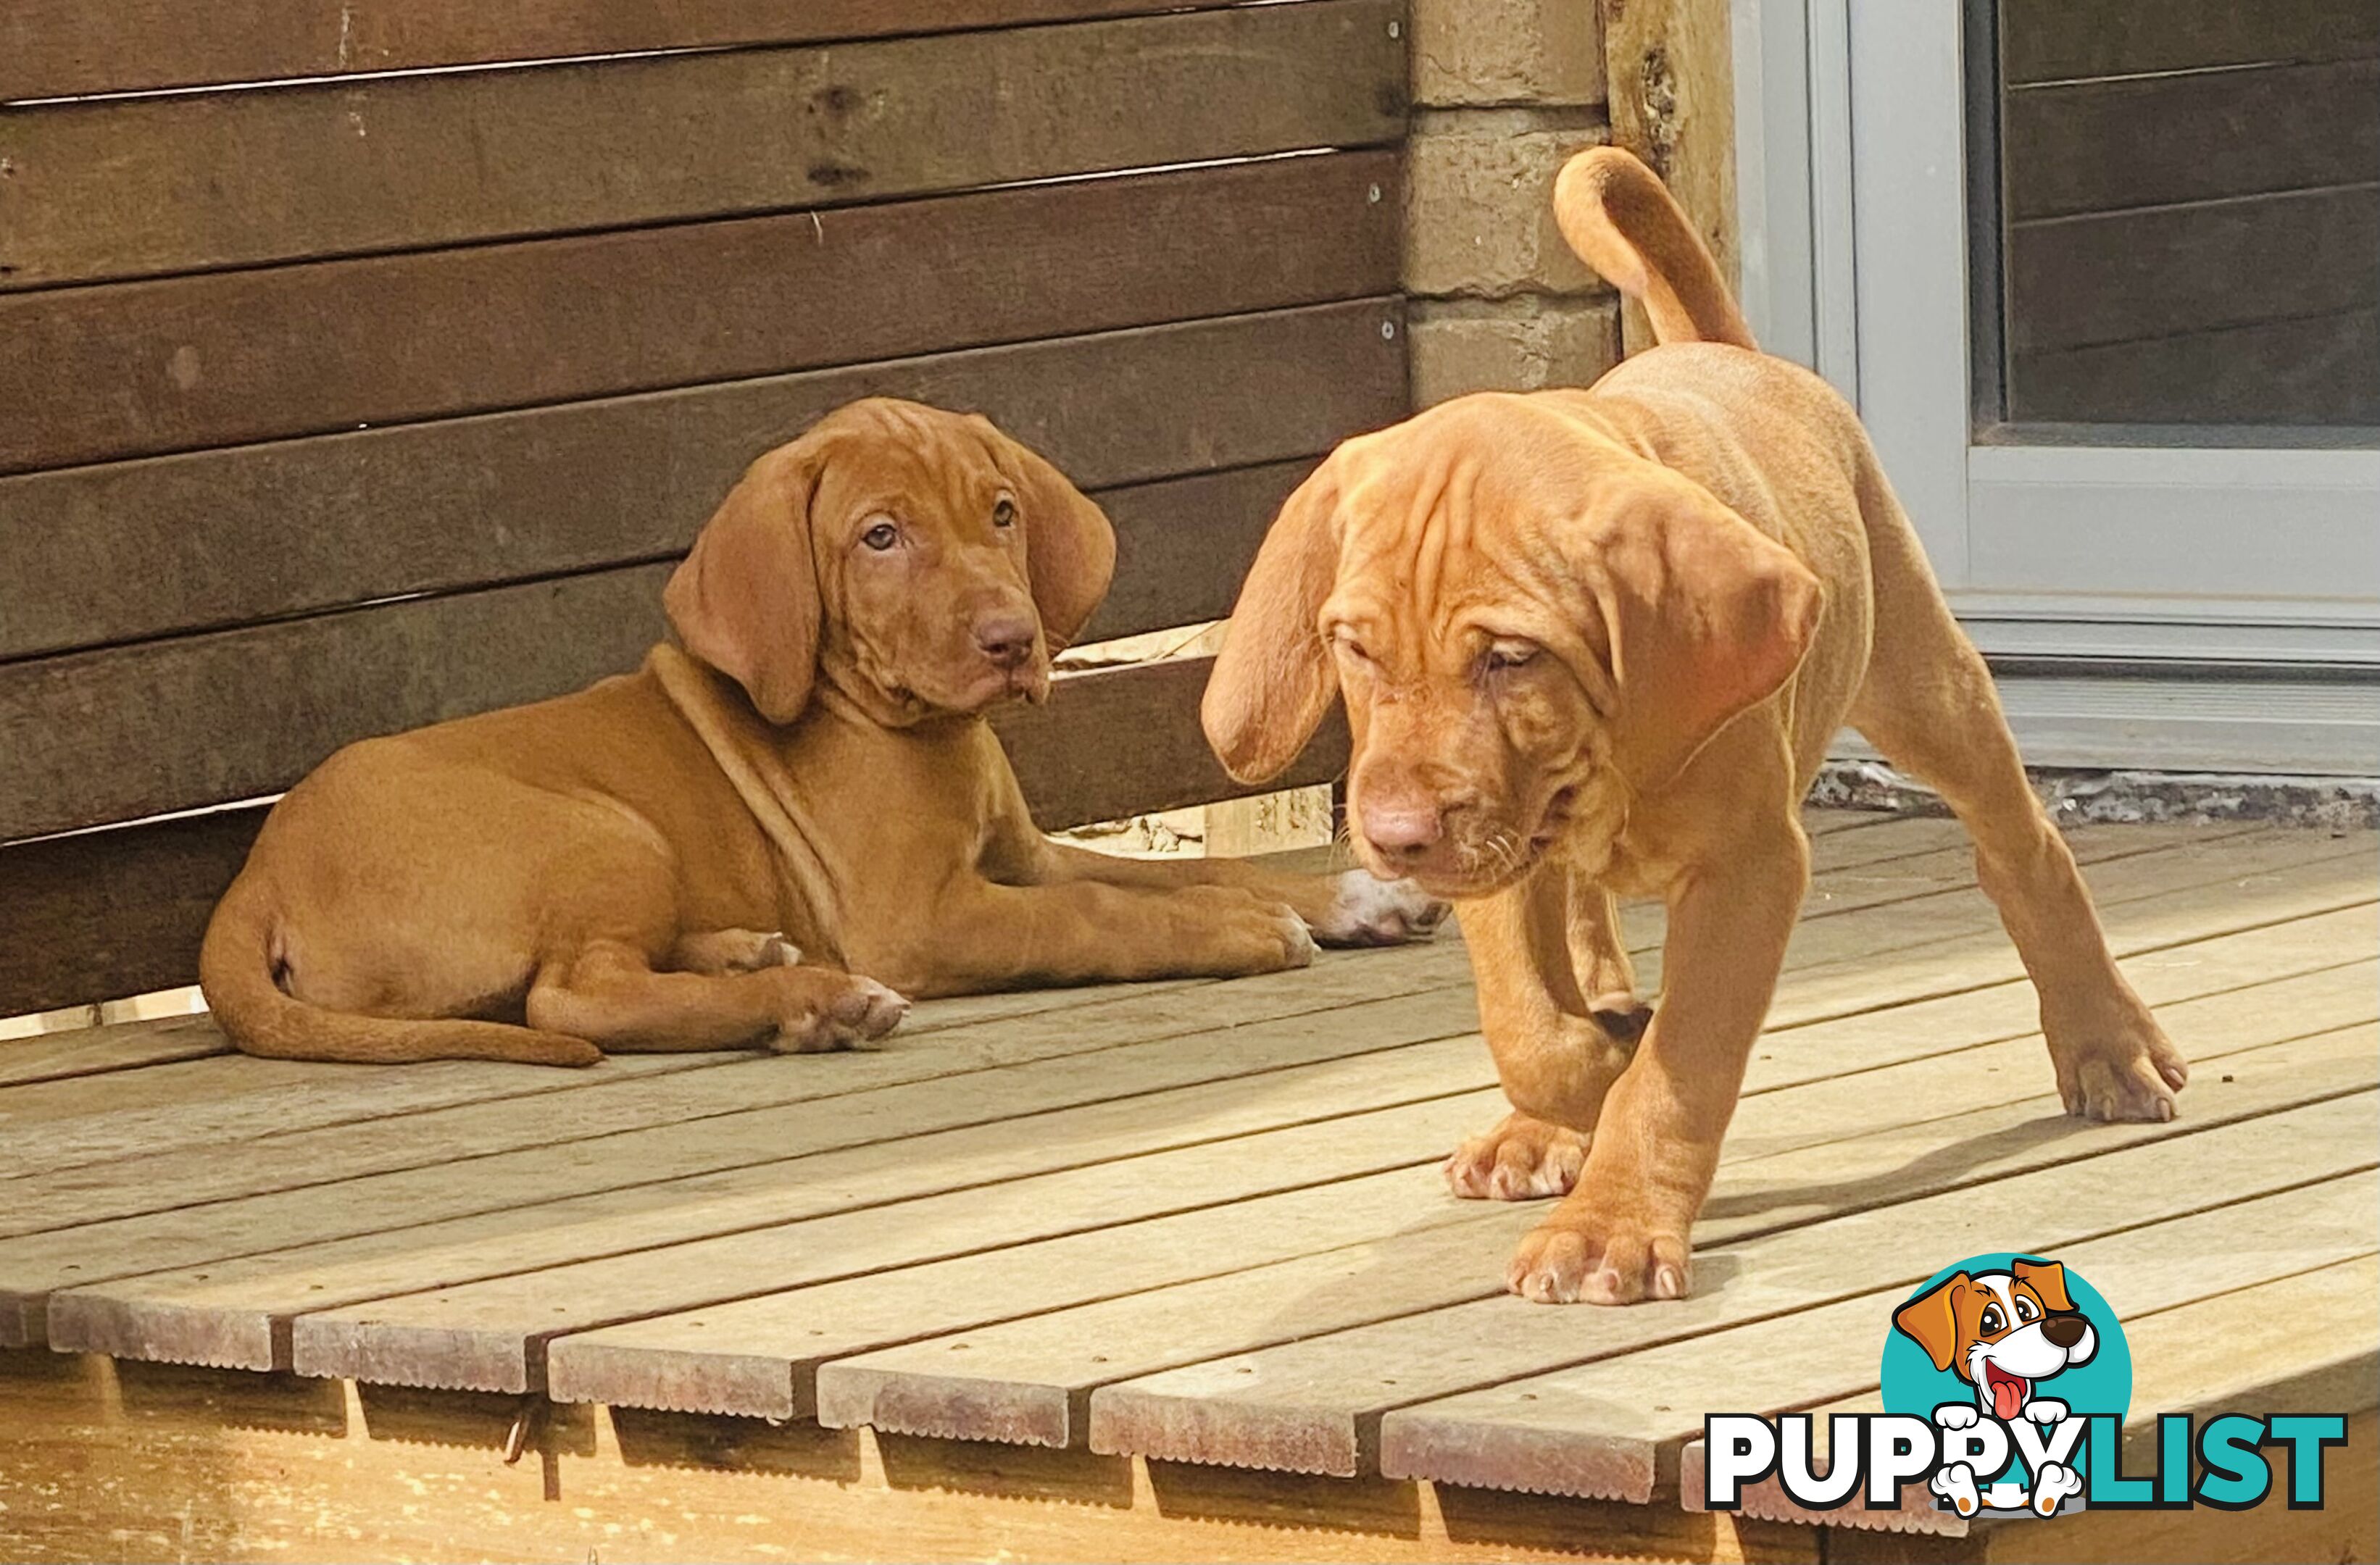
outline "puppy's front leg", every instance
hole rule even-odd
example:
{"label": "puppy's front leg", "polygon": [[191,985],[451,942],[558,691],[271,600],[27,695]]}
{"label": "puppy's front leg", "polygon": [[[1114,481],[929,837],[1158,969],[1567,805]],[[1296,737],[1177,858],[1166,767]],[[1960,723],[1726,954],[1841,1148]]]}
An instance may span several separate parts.
{"label": "puppy's front leg", "polygon": [[1451,1189],[1459,1196],[1520,1199],[1566,1194],[1577,1177],[1605,1096],[1626,1065],[1648,1014],[1634,999],[1633,977],[1609,894],[1601,887],[1577,881],[1560,865],[1548,865],[1503,893],[1463,904],[1459,916],[1471,955],[1483,1028],[1507,1096],[1517,1110],[1484,1134],[1463,1143],[1444,1168]]}
{"label": "puppy's front leg", "polygon": [[948,893],[929,925],[927,938],[897,963],[903,992],[937,996],[1018,987],[1188,977],[1236,977],[1307,965],[1316,949],[1300,917],[1287,906],[1228,886],[1188,885],[1163,892],[1135,890],[1090,880],[1021,886],[972,880]]}
{"label": "puppy's front leg", "polygon": [[1611,1086],[1577,1188],[1522,1245],[1509,1271],[1512,1290],[1539,1302],[1630,1303],[1648,1297],[1679,1298],[1689,1290],[1690,1231],[1710,1186],[1750,1051],[1764,1020],[1808,878],[1808,849],[1798,825],[1788,815],[1753,839],[1732,841],[1682,875],[1670,893],[1662,1000],[1634,1060]]}
{"label": "puppy's front leg", "polygon": [[1233,887],[1293,909],[1321,944],[1335,946],[1382,946],[1427,938],[1444,918],[1447,904],[1427,895],[1410,880],[1381,881],[1362,868],[1330,874],[1296,874],[1236,858],[1133,859],[1044,841],[1034,857],[1030,879],[1045,884],[1081,880],[1153,891],[1199,885]]}

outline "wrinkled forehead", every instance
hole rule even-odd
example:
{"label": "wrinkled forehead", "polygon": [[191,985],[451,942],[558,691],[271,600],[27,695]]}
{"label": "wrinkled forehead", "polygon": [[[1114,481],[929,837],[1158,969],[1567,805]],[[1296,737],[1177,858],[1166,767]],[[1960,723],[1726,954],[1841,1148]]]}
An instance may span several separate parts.
{"label": "wrinkled forehead", "polygon": [[925,409],[858,416],[847,409],[818,431],[826,443],[817,488],[821,519],[884,508],[909,514],[904,519],[927,520],[945,509],[973,510],[988,505],[1008,482],[995,463],[990,440],[981,430],[953,416]]}
{"label": "wrinkled forehead", "polygon": [[1564,462],[1550,458],[1530,423],[1478,415],[1457,420],[1423,417],[1354,444],[1339,459],[1341,549],[1335,585],[1325,605],[1325,618],[1370,621],[1407,632],[1444,634],[1466,616],[1487,609],[1552,603],[1559,598],[1564,567],[1549,530],[1575,486]]}

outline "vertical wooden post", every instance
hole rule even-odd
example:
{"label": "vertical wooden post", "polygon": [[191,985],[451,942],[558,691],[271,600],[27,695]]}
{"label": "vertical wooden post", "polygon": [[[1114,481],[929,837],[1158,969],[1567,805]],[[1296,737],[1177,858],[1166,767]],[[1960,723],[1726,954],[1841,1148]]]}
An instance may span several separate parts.
{"label": "vertical wooden post", "polygon": [[[1695,223],[1732,289],[1739,284],[1730,0],[1601,0],[1612,142],[1637,154],[1661,176]],[[1653,345],[1654,337],[1642,309],[1631,302],[1622,309],[1622,346],[1630,354]]]}

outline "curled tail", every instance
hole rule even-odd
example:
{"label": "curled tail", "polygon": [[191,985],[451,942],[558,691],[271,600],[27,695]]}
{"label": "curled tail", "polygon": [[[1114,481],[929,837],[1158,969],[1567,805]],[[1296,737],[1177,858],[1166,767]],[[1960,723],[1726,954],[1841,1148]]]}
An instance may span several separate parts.
{"label": "curled tail", "polygon": [[1713,258],[1684,212],[1657,176],[1632,153],[1615,147],[1596,147],[1572,157],[1558,177],[1554,200],[1558,226],[1575,253],[1612,285],[1645,307],[1659,343],[1718,342],[1755,350],[1757,346]]}
{"label": "curled tail", "polygon": [[467,1059],[575,1066],[591,1064],[602,1057],[595,1045],[583,1038],[495,1022],[460,1019],[419,1020],[365,1016],[316,1006],[286,994],[275,981],[273,948],[275,915],[268,884],[262,878],[243,872],[219,904],[206,931],[200,960],[200,984],[217,1024],[239,1049],[251,1055],[330,1062],[393,1063],[443,1059]]}

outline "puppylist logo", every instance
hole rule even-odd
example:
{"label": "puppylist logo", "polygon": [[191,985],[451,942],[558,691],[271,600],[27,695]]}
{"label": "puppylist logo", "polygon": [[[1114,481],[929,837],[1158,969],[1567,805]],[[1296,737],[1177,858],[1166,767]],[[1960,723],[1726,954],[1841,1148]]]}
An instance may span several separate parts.
{"label": "puppylist logo", "polygon": [[1811,1416],[1706,1415],[1704,1503],[1711,1510],[1738,1510],[1744,1486],[1774,1478],[1785,1496],[1804,1509],[1828,1511],[1859,1500],[1870,1510],[1897,1508],[1904,1485],[1922,1484],[1938,1507],[1963,1516],[2050,1517],[2083,1506],[2114,1510],[2247,1509],[2264,1502],[2280,1483],[2293,1510],[2322,1506],[2325,1450],[2346,1444],[2344,1414],[2218,1415],[2197,1426],[2187,1413],[2159,1416],[2154,1474],[2126,1474],[2120,1459],[2133,1374],[2129,1348],[2113,1310],[2091,1284],[2053,1259],[2001,1253],[1973,1257],[1939,1271],[1892,1312],[1880,1366],[1885,1414],[1838,1414],[1829,1421],[1828,1471],[1816,1474]]}

